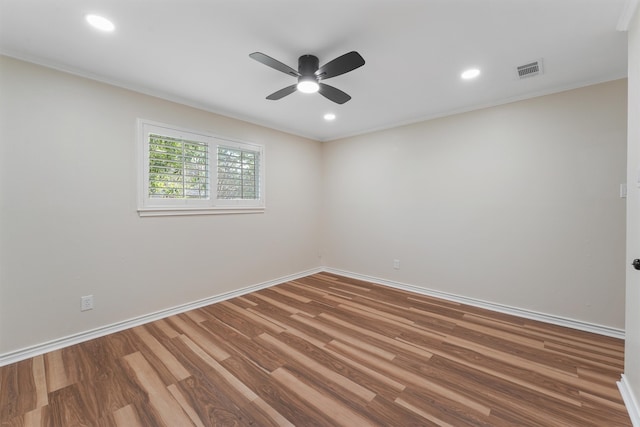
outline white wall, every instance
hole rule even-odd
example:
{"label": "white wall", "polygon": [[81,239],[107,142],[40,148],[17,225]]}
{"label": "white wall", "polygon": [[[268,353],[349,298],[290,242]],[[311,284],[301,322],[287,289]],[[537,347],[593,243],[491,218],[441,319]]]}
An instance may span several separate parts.
{"label": "white wall", "polygon": [[[0,57],[0,354],[303,271],[319,266],[318,247],[322,249],[325,266],[616,328],[624,328],[624,200],[618,197],[618,185],[625,180],[625,143],[626,81],[618,81],[323,144],[8,58]],[[135,120],[139,117],[265,144],[267,163],[267,211],[263,214],[218,216],[140,218],[136,212]],[[94,294],[96,309],[80,313],[79,296]],[[392,269],[392,259],[401,259],[401,270]],[[173,242],[170,250],[160,244],[165,238]]]}
{"label": "white wall", "polygon": [[640,177],[640,54],[640,8],[637,8],[628,35],[629,64],[628,135],[628,166],[627,170],[629,191],[627,211],[627,252],[626,311],[625,370],[625,374],[628,390],[635,400],[635,407],[631,409],[629,401],[627,406],[635,417],[636,424],[640,421],[640,273],[629,266],[634,258],[640,258],[640,188],[638,184]]}
{"label": "white wall", "polygon": [[[445,292],[614,328],[624,329],[625,200],[619,197],[619,184],[625,182],[626,118],[626,79],[327,143],[324,147],[324,211],[323,256],[326,267]],[[392,259],[400,259],[400,270],[393,270]]]}
{"label": "white wall", "polygon": [[[321,143],[286,134],[1,56],[0,59],[0,354],[182,304],[318,267],[319,203],[317,195],[321,190]],[[140,117],[266,145],[266,210],[265,214],[140,218],[136,211],[136,119]],[[95,310],[79,312],[80,296],[94,294]]]}

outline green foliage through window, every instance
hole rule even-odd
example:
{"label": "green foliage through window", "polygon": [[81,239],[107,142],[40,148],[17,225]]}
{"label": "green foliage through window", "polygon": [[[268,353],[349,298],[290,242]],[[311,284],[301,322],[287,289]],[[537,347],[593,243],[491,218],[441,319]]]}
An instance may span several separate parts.
{"label": "green foliage through window", "polygon": [[258,152],[222,146],[218,146],[217,157],[217,175],[218,179],[217,196],[218,199],[259,199],[259,167],[260,157]]}
{"label": "green foliage through window", "polygon": [[149,198],[193,199],[208,199],[210,191],[209,186],[209,145],[203,142],[191,141],[153,134],[149,134]]}

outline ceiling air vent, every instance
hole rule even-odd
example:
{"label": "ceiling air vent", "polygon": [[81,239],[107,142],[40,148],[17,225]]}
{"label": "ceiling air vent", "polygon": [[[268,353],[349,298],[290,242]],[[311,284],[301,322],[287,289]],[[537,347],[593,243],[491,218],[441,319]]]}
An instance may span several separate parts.
{"label": "ceiling air vent", "polygon": [[522,79],[532,77],[543,74],[543,68],[542,59],[540,59],[535,61],[516,67],[516,71],[517,73],[518,79]]}

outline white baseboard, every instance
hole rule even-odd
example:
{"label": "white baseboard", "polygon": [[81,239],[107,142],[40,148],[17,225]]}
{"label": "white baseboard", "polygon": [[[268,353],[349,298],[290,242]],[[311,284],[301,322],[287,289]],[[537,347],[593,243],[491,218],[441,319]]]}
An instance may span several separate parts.
{"label": "white baseboard", "polygon": [[240,289],[169,308],[152,313],[75,334],[7,353],[0,354],[0,367],[36,356],[103,336],[174,315],[246,294],[323,271],[321,267],[282,277]]}
{"label": "white baseboard", "polygon": [[394,281],[373,277],[332,268],[325,267],[323,271],[343,276],[370,282],[390,287],[425,295],[465,304],[498,312],[518,316],[524,318],[566,327],[578,330],[590,332],[602,335],[621,339],[625,339],[625,331],[623,330],[577,320],[562,317],[485,301],[473,298],[465,297],[445,292],[425,288]]}
{"label": "white baseboard", "polygon": [[621,379],[617,384],[623,399],[631,420],[634,427],[640,427],[640,407],[636,398],[624,374],[622,374]]}
{"label": "white baseboard", "polygon": [[624,331],[622,330],[594,324],[489,302],[407,284],[331,268],[324,268],[320,267],[271,280],[237,290],[195,301],[86,331],[75,334],[0,355],[0,366],[3,366],[66,347],[174,315],[263,289],[323,271],[390,287],[457,302],[525,318],[622,339],[624,339]]}

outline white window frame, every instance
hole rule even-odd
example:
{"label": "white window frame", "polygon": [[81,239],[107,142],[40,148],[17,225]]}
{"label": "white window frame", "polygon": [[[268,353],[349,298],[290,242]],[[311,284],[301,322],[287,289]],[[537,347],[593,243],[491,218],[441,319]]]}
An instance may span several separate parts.
{"label": "white window frame", "polygon": [[[182,128],[175,126],[143,119],[138,119],[138,134],[137,138],[138,154],[138,212],[140,216],[196,215],[245,213],[259,213],[265,211],[265,151],[263,145],[230,139],[200,131]],[[149,198],[149,134],[155,134],[163,136],[199,142],[208,144],[209,182],[209,197],[205,199],[167,198]],[[217,156],[219,146],[255,152],[259,155],[258,172],[259,178],[258,199],[218,199],[217,194],[218,183],[217,172],[218,161]]]}

